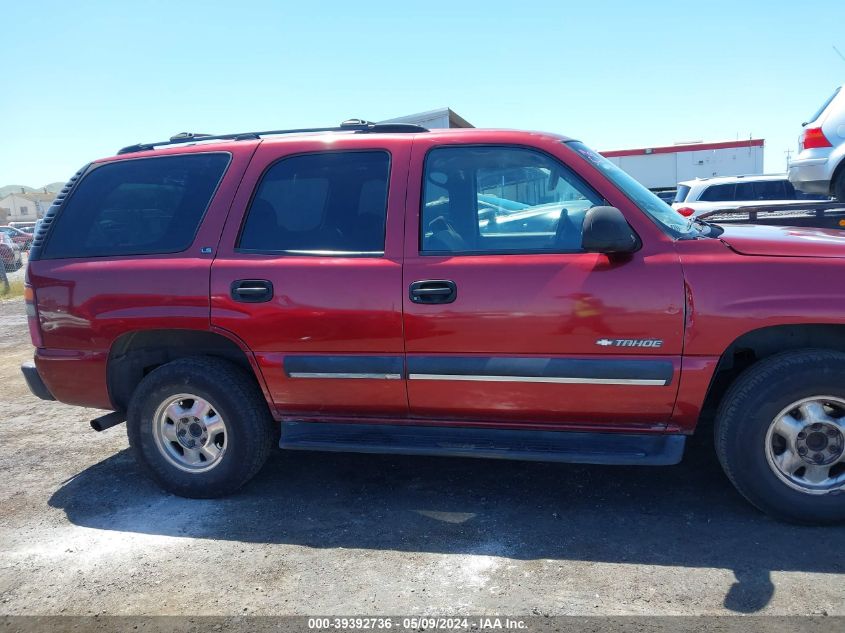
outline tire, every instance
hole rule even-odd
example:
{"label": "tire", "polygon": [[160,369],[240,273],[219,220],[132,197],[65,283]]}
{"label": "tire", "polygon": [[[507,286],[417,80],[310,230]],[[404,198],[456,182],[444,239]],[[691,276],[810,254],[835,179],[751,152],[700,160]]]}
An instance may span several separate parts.
{"label": "tire", "polygon": [[835,198],[840,202],[845,202],[845,165],[842,165],[832,185],[832,192]]}
{"label": "tire", "polygon": [[198,356],[175,360],[156,369],[144,378],[132,396],[127,413],[127,430],[130,447],[137,461],[147,474],[165,490],[180,496],[194,498],[213,498],[233,493],[254,477],[266,461],[273,442],[274,424],[264,397],[254,378],[237,365],[222,359]]}
{"label": "tire", "polygon": [[[732,385],[721,402],[716,418],[715,441],[718,458],[727,476],[742,495],[761,510],[778,519],[801,524],[830,524],[845,521],[845,456],[839,462],[844,447],[843,430],[833,435],[840,426],[839,415],[843,415],[841,427],[845,429],[845,383],[845,353],[825,350],[801,350],[778,354],[757,363],[744,372]],[[803,408],[819,402],[824,417],[806,414]],[[803,477],[811,477],[812,472],[826,472],[828,477],[817,484]],[[811,464],[808,459],[837,460],[832,466]],[[787,420],[789,435],[781,435],[778,420]],[[824,424],[818,424],[819,432],[811,431],[811,422],[824,419]],[[830,443],[819,450],[820,434]],[[806,453],[809,440],[814,440],[815,447]],[[799,455],[802,446],[806,456]]]}

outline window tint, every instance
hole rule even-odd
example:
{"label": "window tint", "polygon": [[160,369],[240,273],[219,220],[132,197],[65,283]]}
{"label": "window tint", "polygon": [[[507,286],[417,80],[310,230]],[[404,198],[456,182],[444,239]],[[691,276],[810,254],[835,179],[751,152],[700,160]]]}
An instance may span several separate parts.
{"label": "window tint", "polygon": [[58,216],[49,234],[44,257],[56,258],[167,253],[182,251],[191,244],[203,215],[230,159],[229,154],[213,153],[118,161],[97,167],[82,180]]}
{"label": "window tint", "polygon": [[749,182],[740,182],[735,185],[734,196],[733,201],[751,201],[756,199],[755,183]]}
{"label": "window tint", "polygon": [[382,151],[361,151],[357,152],[329,152],[304,155],[283,159],[271,166],[259,184],[247,215],[238,246],[242,250],[312,254],[382,254],[384,250],[386,212],[389,174],[389,155]]}
{"label": "window tint", "polygon": [[784,180],[770,180],[768,181],[758,181],[753,183],[754,191],[754,200],[782,200],[787,199],[786,189]]}
{"label": "window tint", "polygon": [[532,150],[514,147],[444,147],[431,150],[426,159],[421,232],[421,251],[426,252],[445,252],[468,253],[487,252],[578,251],[581,247],[581,230],[584,216],[589,208],[603,203],[602,198],[572,172],[549,156]]}
{"label": "window tint", "polygon": [[735,184],[731,183],[731,184],[712,185],[706,188],[699,196],[699,201],[717,202],[720,201],[732,201],[736,200],[735,193]]}

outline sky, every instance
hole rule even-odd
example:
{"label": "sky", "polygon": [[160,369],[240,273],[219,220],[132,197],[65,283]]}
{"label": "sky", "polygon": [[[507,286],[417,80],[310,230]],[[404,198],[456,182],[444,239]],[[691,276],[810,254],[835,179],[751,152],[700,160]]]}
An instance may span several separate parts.
{"label": "sky", "polygon": [[832,47],[845,53],[845,2],[811,1],[588,2],[447,1],[345,2],[245,0],[222,2],[189,0],[18,2],[0,0],[0,17],[5,35],[0,61],[0,184],[40,185],[69,178],[81,165],[135,142],[160,140],[182,131],[212,133],[332,125],[348,118],[379,120],[448,106],[476,126],[540,130],[571,135],[600,150],[658,146],[683,141],[765,138],[765,171],[784,171],[787,149],[795,152],[800,126],[845,79],[845,62]]}

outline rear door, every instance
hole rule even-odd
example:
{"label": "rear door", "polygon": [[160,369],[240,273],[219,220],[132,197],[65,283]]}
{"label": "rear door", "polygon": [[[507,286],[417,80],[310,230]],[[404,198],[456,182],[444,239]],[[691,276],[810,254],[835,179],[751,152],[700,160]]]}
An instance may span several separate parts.
{"label": "rear door", "polygon": [[401,317],[403,214],[409,155],[407,144],[393,138],[352,135],[305,141],[267,141],[260,145],[239,189],[211,270],[211,324],[236,335],[254,352],[278,415],[301,418],[344,415],[402,417],[407,414]]}
{"label": "rear door", "polygon": [[[437,138],[420,136],[414,144],[406,228],[405,315],[409,403],[412,417],[483,423],[558,425],[563,428],[663,428],[672,411],[680,372],[684,311],[684,289],[681,267],[670,241],[628,200],[605,181],[592,185],[562,161],[563,144],[556,140],[539,149],[499,142],[496,135],[488,143],[440,145]],[[643,247],[627,259],[611,259],[602,254],[581,252],[581,224],[589,207],[609,203],[621,208],[642,238]]]}

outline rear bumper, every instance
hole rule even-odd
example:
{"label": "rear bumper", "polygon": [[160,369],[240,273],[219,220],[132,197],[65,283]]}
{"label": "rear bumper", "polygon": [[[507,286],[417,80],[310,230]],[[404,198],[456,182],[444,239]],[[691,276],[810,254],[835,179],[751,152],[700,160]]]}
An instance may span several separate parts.
{"label": "rear bumper", "polygon": [[828,172],[828,160],[825,158],[809,158],[807,159],[793,160],[789,167],[788,178],[791,183],[798,189],[803,192],[815,194],[825,194],[829,193],[830,187],[830,176]]}
{"label": "rear bumper", "polygon": [[36,349],[34,360],[38,375],[54,399],[67,404],[87,407],[114,410],[108,391],[107,368],[108,352],[43,348]]}
{"label": "rear bumper", "polygon": [[54,401],[54,397],[43,381],[34,363],[30,362],[26,362],[21,365],[21,370],[28,387],[34,395],[43,400]]}

